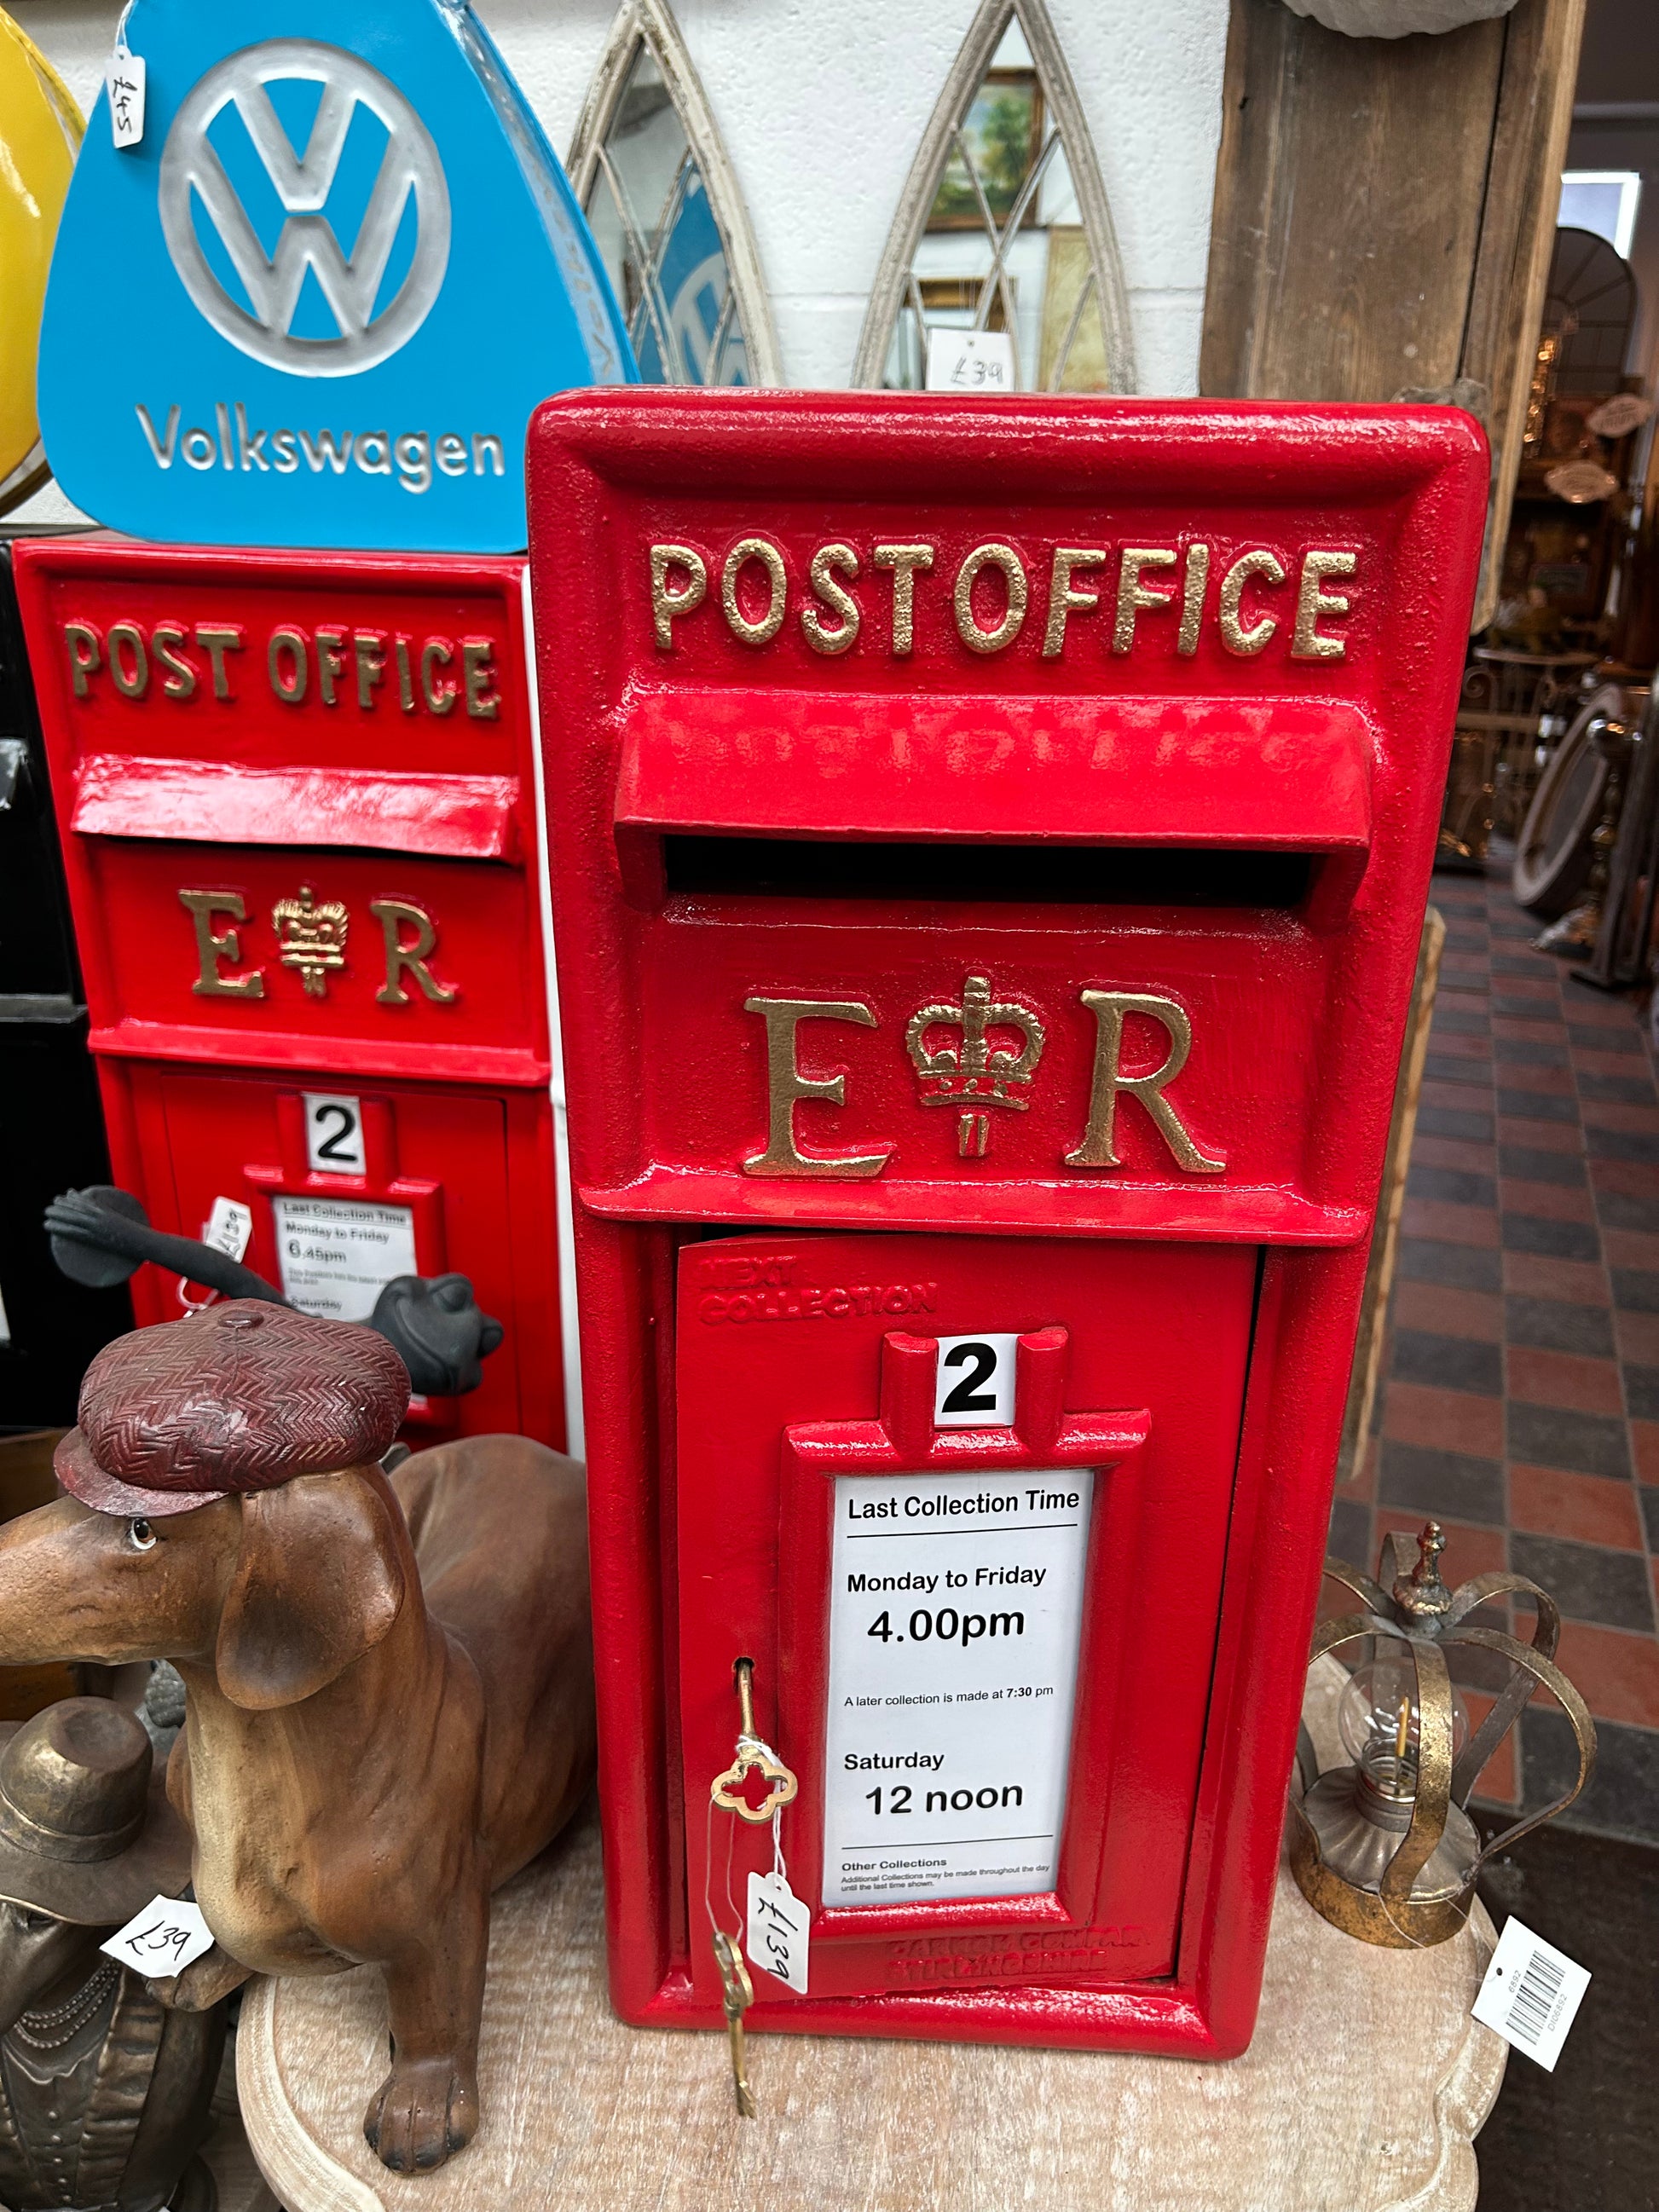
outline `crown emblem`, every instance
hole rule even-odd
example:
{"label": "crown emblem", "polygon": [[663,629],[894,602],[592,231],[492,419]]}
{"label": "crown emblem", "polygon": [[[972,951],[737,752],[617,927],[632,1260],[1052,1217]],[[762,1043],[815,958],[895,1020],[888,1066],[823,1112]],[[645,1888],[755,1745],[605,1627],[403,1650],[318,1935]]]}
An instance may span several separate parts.
{"label": "crown emblem", "polygon": [[[917,1009],[906,1028],[905,1048],[915,1068],[922,1105],[954,1105],[958,1110],[958,1150],[962,1158],[984,1157],[988,1145],[989,1107],[1026,1110],[1030,1098],[1011,1093],[1011,1085],[1028,1085],[1044,1048],[1045,1029],[1035,1012],[1019,1004],[991,1000],[988,978],[970,975],[965,979],[961,1005],[930,1004]],[[991,1043],[991,1034],[999,1031],[1020,1037],[1019,1049]],[[933,1033],[944,1029],[960,1031],[960,1045],[933,1041]]]}
{"label": "crown emblem", "polygon": [[311,885],[303,885],[298,898],[281,899],[273,908],[272,920],[278,936],[281,963],[299,969],[306,993],[313,997],[325,997],[327,972],[343,968],[349,914],[342,902],[316,902]]}

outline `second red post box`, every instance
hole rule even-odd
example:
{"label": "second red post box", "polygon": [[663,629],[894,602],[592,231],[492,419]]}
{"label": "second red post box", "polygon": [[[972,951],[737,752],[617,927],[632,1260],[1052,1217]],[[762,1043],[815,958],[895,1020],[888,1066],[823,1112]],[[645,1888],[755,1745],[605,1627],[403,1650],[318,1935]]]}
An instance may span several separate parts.
{"label": "second red post box", "polygon": [[[210,551],[62,538],[17,548],[19,591],[46,732],[116,1182],[141,1198],[157,1228],[222,1243],[309,1313],[365,1321],[387,1280],[459,1271],[507,1333],[474,1394],[416,1402],[412,1419],[428,1436],[507,1429],[564,1444],[550,1018],[522,560]],[[147,1268],[133,1285],[140,1322],[177,1317],[176,1283]]]}
{"label": "second red post box", "polygon": [[784,1974],[750,1933],[754,2027],[1231,2053],[1251,2034],[1352,1344],[1427,884],[1486,489],[1480,434],[1454,411],[648,393],[571,396],[541,410],[530,441],[532,538],[582,1317],[612,1992],[630,2021],[718,2026],[723,2012],[715,1931],[732,1940],[775,1840],[714,1802],[752,1678],[751,1774],[773,1755],[799,1783],[775,1832],[811,1938]]}

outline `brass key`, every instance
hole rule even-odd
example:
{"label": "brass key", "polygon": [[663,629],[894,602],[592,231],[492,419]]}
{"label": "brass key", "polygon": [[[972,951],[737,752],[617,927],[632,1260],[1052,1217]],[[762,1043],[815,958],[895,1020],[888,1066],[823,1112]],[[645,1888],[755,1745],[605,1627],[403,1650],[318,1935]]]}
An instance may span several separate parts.
{"label": "brass key", "polygon": [[757,2115],[756,2101],[746,2076],[746,2044],[743,2014],[753,2000],[753,1986],[738,1948],[723,1930],[715,1930],[714,1946],[722,1984],[723,2006],[730,2045],[737,2109],[740,2117],[751,2118]]}
{"label": "brass key", "polygon": [[[752,1698],[753,1662],[746,1658],[738,1661],[734,1672],[740,1705],[740,1729],[734,1763],[716,1778],[710,1789],[713,1804],[751,1825],[769,1824],[776,1810],[795,1799],[799,1786],[796,1776],[755,1735]],[[749,1772],[757,1769],[769,1783],[768,1793],[760,1806],[751,1806],[741,1793]]]}

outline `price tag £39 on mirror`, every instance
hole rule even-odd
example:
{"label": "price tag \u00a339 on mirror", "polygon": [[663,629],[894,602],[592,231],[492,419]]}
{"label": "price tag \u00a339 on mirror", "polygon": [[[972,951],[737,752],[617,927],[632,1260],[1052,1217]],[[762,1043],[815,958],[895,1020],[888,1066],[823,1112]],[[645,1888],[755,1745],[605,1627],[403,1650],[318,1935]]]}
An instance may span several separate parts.
{"label": "price tag \u00a339 on mirror", "polygon": [[1007,333],[942,328],[929,332],[925,385],[927,391],[1012,392],[1017,388],[1012,340]]}
{"label": "price tag \u00a339 on mirror", "polygon": [[751,1871],[748,1877],[748,1905],[745,1948],[751,1962],[805,1996],[807,1993],[811,1909],[794,1895],[784,1876],[774,1870],[763,1875]]}
{"label": "price tag \u00a339 on mirror", "polygon": [[135,1972],[149,1978],[162,1978],[179,1973],[212,1947],[215,1938],[199,1906],[194,1901],[158,1896],[100,1947],[101,1951]]}

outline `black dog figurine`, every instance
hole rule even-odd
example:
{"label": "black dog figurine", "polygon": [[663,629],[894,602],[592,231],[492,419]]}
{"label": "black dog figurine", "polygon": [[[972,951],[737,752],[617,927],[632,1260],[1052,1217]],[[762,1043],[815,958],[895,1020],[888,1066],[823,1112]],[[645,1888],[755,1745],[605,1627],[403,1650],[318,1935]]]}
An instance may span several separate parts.
{"label": "black dog figurine", "polygon": [[[154,1229],[137,1197],[115,1187],[96,1186],[57,1197],[46,1208],[45,1219],[54,1261],[63,1273],[86,1287],[107,1288],[126,1279],[148,1261],[228,1298],[256,1298],[284,1306],[288,1302],[264,1277],[210,1246]],[[482,1363],[504,1340],[502,1324],[480,1311],[467,1277],[451,1273],[436,1278],[399,1276],[383,1286],[367,1325],[386,1339],[404,1360],[414,1393],[425,1396],[453,1396],[476,1390],[482,1381]]]}

